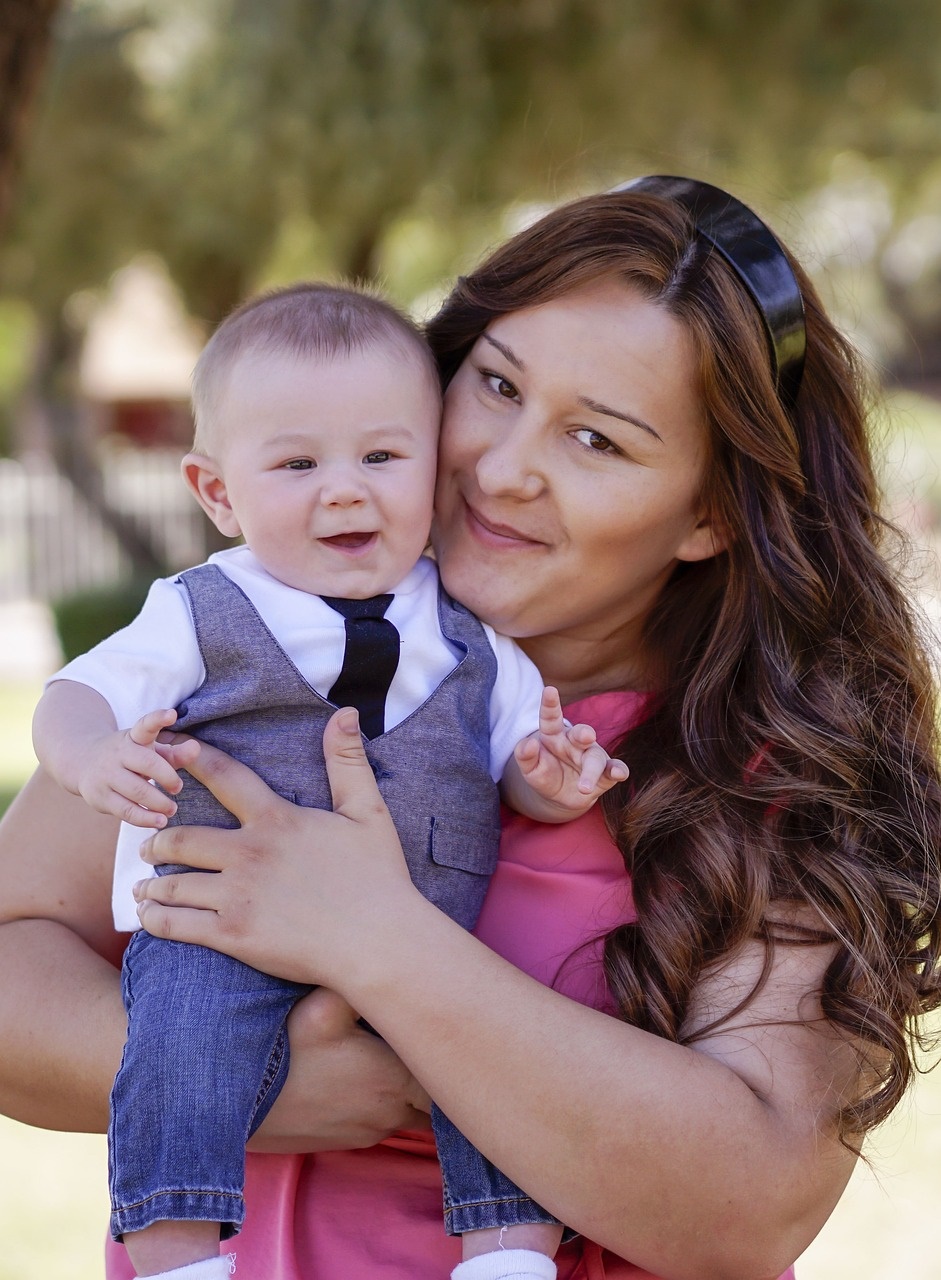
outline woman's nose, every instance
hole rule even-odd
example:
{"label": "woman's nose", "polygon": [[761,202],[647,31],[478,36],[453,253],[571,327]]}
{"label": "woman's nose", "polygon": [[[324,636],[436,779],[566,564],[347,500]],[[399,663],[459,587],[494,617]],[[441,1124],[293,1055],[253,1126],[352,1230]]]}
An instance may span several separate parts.
{"label": "woman's nose", "polygon": [[482,491],[490,496],[510,496],[529,501],[541,494],[545,483],[540,464],[538,452],[531,434],[517,426],[488,445],[478,458],[476,466],[477,480]]}

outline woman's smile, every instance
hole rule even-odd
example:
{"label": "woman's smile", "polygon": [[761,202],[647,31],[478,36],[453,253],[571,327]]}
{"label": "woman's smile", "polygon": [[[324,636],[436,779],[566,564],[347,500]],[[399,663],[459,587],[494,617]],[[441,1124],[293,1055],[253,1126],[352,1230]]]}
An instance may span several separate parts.
{"label": "woman's smile", "polygon": [[483,514],[480,508],[463,497],[467,526],[471,534],[483,544],[496,550],[502,547],[518,551],[524,550],[528,547],[536,548],[546,545],[545,540]]}

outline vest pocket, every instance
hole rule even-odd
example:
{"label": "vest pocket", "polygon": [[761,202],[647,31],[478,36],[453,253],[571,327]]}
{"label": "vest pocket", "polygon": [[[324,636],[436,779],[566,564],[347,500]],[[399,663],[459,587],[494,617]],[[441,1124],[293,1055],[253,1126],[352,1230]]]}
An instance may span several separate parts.
{"label": "vest pocket", "polygon": [[432,819],[430,851],[433,861],[440,866],[486,876],[492,874],[496,864],[499,849],[500,825],[470,822],[435,815]]}

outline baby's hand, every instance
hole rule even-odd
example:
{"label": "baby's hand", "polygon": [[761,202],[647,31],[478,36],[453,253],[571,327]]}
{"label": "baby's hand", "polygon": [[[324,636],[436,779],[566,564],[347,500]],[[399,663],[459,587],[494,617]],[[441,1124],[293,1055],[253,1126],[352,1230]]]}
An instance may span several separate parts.
{"label": "baby's hand", "polygon": [[536,794],[567,817],[574,817],[587,810],[609,789],[629,776],[629,770],[622,761],[611,758],[597,742],[594,729],[586,724],[568,725],[564,719],[558,690],[546,686],[541,701],[539,731],[520,741],[516,748],[515,757],[523,779]]}
{"label": "baby's hand", "polygon": [[[154,711],[143,716],[128,730],[107,732],[87,749],[79,775],[79,793],[92,808],[139,827],[162,829],[178,807],[164,792],[175,794],[181,790],[182,782],[176,770],[194,761],[199,751],[199,744],[194,740],[172,745],[157,742],[158,735],[176,721],[176,712],[170,709]],[[158,786],[151,785],[151,778]]]}

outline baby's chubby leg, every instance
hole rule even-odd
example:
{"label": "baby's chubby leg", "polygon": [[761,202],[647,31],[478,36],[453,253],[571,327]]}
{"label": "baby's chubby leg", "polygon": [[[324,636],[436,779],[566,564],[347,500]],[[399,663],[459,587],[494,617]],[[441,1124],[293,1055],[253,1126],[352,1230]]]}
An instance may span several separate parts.
{"label": "baby's chubby leg", "polygon": [[220,1224],[203,1221],[157,1221],[141,1231],[124,1233],[123,1240],[138,1277],[147,1277],[151,1280],[228,1280],[230,1273],[229,1259],[219,1255]]}
{"label": "baby's chubby leg", "polygon": [[561,1224],[539,1223],[506,1226],[465,1233],[462,1238],[464,1260],[452,1273],[452,1280],[556,1280],[557,1271],[553,1258],[559,1246],[563,1229]]}

